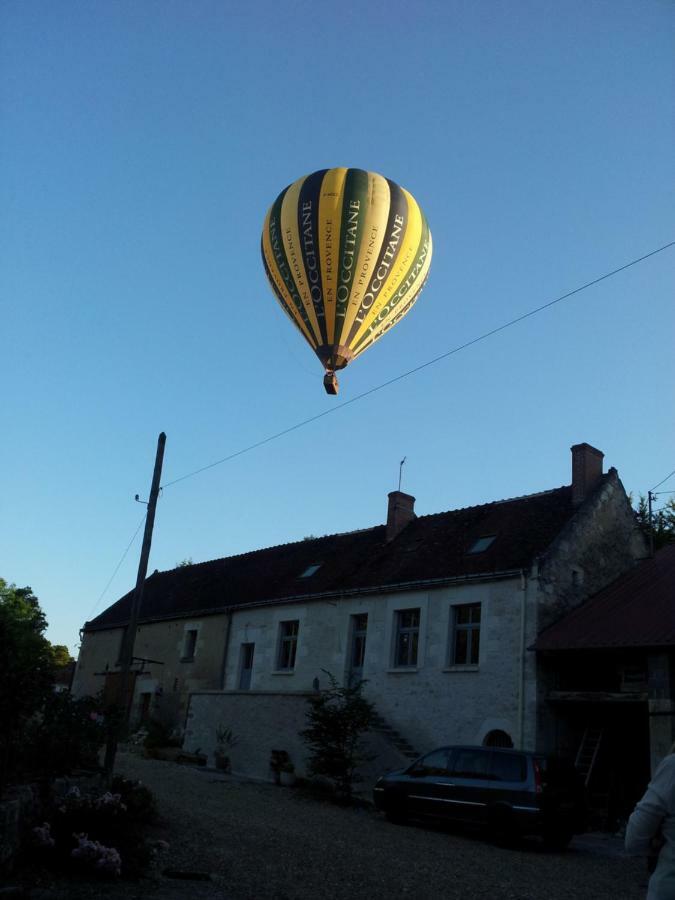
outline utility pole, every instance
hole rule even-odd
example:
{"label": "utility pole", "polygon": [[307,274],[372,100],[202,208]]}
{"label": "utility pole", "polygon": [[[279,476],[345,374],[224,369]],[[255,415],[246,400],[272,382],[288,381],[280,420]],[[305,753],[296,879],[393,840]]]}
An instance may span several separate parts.
{"label": "utility pole", "polygon": [[153,531],[157,500],[159,495],[160,483],[166,437],[163,431],[159,436],[150,494],[147,506],[147,513],[136,584],[132,600],[128,626],[124,634],[120,656],[120,665],[119,680],[120,684],[119,699],[122,714],[119,728],[111,728],[108,735],[104,766],[105,777],[108,782],[112,779],[119,732],[127,731],[133,696],[132,691],[131,670],[133,659],[133,653],[138,621],[147,571]]}
{"label": "utility pole", "polygon": [[650,489],[648,492],[648,509],[649,531],[649,555],[651,559],[654,555],[654,537],[652,505],[654,494]]}

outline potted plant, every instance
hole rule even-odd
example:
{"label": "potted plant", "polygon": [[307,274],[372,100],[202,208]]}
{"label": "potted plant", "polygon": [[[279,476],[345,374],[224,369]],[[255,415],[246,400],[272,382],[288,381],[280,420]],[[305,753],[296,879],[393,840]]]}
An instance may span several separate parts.
{"label": "potted plant", "polygon": [[216,746],[214,754],[216,768],[225,772],[230,771],[231,763],[228,751],[232,749],[238,742],[238,738],[233,734],[232,729],[226,727],[221,724],[216,728]]}

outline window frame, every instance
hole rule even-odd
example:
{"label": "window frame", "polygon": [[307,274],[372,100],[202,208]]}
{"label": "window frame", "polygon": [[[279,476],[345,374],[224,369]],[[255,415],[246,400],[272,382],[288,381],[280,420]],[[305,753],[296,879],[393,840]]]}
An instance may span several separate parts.
{"label": "window frame", "polygon": [[[450,610],[451,625],[450,630],[449,667],[464,667],[477,668],[480,663],[480,643],[482,620],[482,601],[468,603],[452,604]],[[458,622],[459,611],[465,609],[478,610],[478,618],[475,622],[470,611],[468,622]],[[466,634],[464,658],[458,658],[458,639],[460,634]],[[477,641],[475,662],[473,658],[473,636],[476,632]]]}
{"label": "window frame", "polygon": [[[421,607],[411,607],[395,610],[393,657],[393,669],[411,671],[417,669],[419,659],[420,645]],[[402,624],[403,616],[410,613],[416,613],[417,622],[411,626]],[[405,653],[401,651],[406,647]]]}
{"label": "window frame", "polygon": [[199,629],[197,628],[185,628],[183,635],[183,643],[180,660],[182,662],[191,662],[195,659],[198,639]]}
{"label": "window frame", "polygon": [[[278,639],[275,671],[283,673],[291,673],[295,670],[295,666],[297,659],[297,650],[300,620],[298,619],[282,620],[278,622]],[[290,626],[291,630],[285,634],[285,626]],[[282,665],[285,660],[288,664]]]}

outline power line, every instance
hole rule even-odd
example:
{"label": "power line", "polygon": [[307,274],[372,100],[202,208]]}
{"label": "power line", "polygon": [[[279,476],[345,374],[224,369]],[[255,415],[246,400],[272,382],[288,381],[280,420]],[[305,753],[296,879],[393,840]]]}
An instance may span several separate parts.
{"label": "power line", "polygon": [[652,488],[651,491],[654,492],[656,488],[660,486],[668,480],[674,475],[675,475],[675,470],[673,470],[673,471]]}
{"label": "power line", "polygon": [[503,324],[433,358],[348,400],[321,412],[220,459],[199,468],[164,484],[163,488],[171,486],[231,460],[301,428],[325,416],[332,414],[422,370],[439,362],[541,312],[603,281],[608,279],[645,260],[675,245],[675,240],[594,279]]}
{"label": "power line", "polygon": [[87,617],[87,620],[89,620],[103,598],[127,555],[147,517],[147,511],[143,516],[140,522],[114,570],[106,585]]}

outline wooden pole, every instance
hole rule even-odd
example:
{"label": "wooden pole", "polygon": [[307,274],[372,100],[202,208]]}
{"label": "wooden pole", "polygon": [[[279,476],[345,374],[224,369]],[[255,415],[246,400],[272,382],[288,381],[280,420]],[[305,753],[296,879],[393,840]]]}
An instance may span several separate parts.
{"label": "wooden pole", "polygon": [[166,436],[163,431],[159,436],[150,494],[147,509],[144,534],[135,589],[132,600],[128,626],[124,634],[120,656],[120,670],[119,674],[120,688],[121,720],[118,727],[110,728],[108,736],[104,766],[105,777],[107,782],[111,781],[113,773],[119,733],[126,731],[128,727],[133,695],[130,675],[133,661],[133,653],[138,621],[142,600],[152,539],[156,508],[159,491]]}
{"label": "wooden pole", "polygon": [[653,503],[653,494],[650,489],[648,492],[648,507],[649,529],[649,552],[650,558],[654,556],[654,540],[653,517],[652,505]]}

